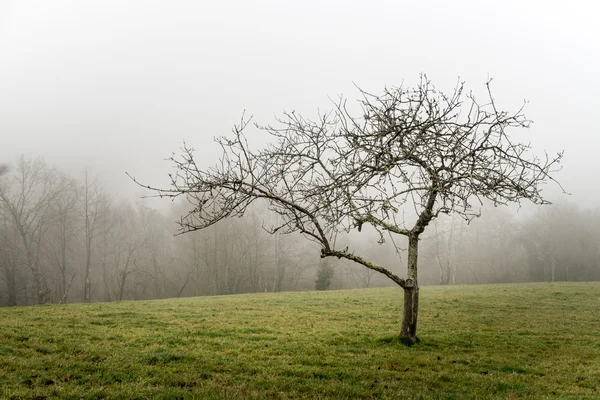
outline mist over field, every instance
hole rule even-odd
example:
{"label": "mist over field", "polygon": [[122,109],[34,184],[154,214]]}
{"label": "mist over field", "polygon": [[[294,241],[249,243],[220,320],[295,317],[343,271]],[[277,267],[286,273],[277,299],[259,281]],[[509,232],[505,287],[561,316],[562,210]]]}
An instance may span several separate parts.
{"label": "mist over field", "polygon": [[[353,110],[361,91],[378,94],[384,87],[413,86],[424,72],[438,89],[449,93],[463,80],[478,98],[486,97],[485,84],[491,79],[493,98],[502,109],[517,110],[526,99],[524,114],[534,122],[529,129],[508,130],[512,140],[531,144],[533,154],[550,157],[565,150],[555,180],[542,187],[544,197],[555,204],[535,208],[525,200],[521,206],[495,207],[490,201],[476,204],[482,215],[469,223],[458,216],[444,215],[433,221],[422,236],[419,256],[421,285],[441,284],[589,280],[600,279],[600,218],[596,158],[598,144],[597,95],[600,91],[599,30],[593,19],[599,8],[591,3],[509,2],[484,5],[478,2],[301,2],[142,2],[10,1],[0,4],[0,163],[5,170],[0,179],[0,305],[106,301],[239,293],[354,288],[394,285],[385,276],[346,259],[320,258],[319,246],[298,234],[269,234],[265,229],[280,222],[264,203],[252,205],[243,218],[226,219],[204,230],[177,236],[177,220],[194,206],[181,199],[175,201],[141,198],[150,193],[132,181],[126,172],[144,184],[166,189],[174,165],[166,159],[185,145],[195,149],[196,163],[205,169],[217,162],[221,149],[212,138],[229,134],[244,114],[260,124],[269,125],[286,110],[312,118],[333,107],[341,94]],[[402,276],[407,259],[407,241],[367,228],[338,236],[336,242]],[[258,150],[271,140],[265,132],[248,128],[249,147]]]}

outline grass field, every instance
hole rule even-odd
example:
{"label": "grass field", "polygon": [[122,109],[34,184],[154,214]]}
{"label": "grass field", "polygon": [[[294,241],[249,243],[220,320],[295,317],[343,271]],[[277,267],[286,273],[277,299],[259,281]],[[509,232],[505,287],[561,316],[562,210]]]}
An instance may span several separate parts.
{"label": "grass field", "polygon": [[0,398],[120,399],[305,398],[491,399],[531,398],[600,399],[600,283],[558,283],[443,287],[422,287],[419,331],[422,342],[409,348],[397,342],[402,306],[400,289],[385,289],[245,295],[149,301],[0,309]]}

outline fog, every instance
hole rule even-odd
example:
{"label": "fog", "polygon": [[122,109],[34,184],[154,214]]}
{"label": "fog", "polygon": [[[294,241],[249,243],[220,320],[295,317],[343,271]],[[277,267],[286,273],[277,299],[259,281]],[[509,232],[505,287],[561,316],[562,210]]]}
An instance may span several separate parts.
{"label": "fog", "polygon": [[[294,110],[308,116],[332,107],[332,100],[342,93],[351,100],[359,96],[356,86],[375,93],[387,86],[414,85],[422,72],[441,90],[451,90],[460,78],[477,94],[485,89],[485,82],[491,77],[494,97],[503,109],[516,109],[526,100],[525,114],[535,122],[529,130],[515,131],[517,140],[531,142],[536,153],[566,151],[562,170],[556,176],[570,196],[549,185],[547,196],[570,213],[593,214],[600,201],[596,155],[600,134],[597,122],[600,61],[600,28],[595,20],[600,6],[589,1],[501,2],[456,1],[384,2],[331,1],[327,2],[236,1],[206,2],[178,1],[9,1],[0,2],[0,163],[10,167],[10,175],[19,170],[19,156],[25,155],[25,166],[40,156],[46,163],[43,169],[53,168],[83,184],[85,171],[110,201],[111,217],[123,201],[136,210],[132,215],[142,219],[144,207],[159,208],[165,221],[176,220],[183,205],[138,200],[145,193],[126,176],[127,171],[145,183],[166,186],[172,166],[165,159],[187,142],[207,166],[216,161],[219,149],[212,138],[229,133],[245,111],[260,123],[269,123],[284,110]],[[309,249],[315,256],[307,266],[303,260],[289,261],[296,271],[277,287],[272,261],[278,245],[266,238],[268,251],[261,253],[270,263],[258,281],[236,291],[313,289],[318,262],[318,249]],[[172,285],[149,294],[130,286],[122,298],[230,293],[213,285],[181,288],[190,270],[183,260],[168,272],[171,258],[184,258],[171,246],[169,252],[161,247],[164,274]],[[456,273],[455,283],[549,279],[548,272],[530,273],[524,264],[534,268],[526,248],[506,261],[499,275],[480,274]],[[113,282],[96,270],[96,288],[91,300],[117,300],[119,270],[111,271]],[[440,245],[448,251],[448,237],[440,234],[430,240],[429,263],[428,283],[438,283]],[[338,265],[333,287],[365,286],[353,268]],[[360,244],[384,262],[400,262],[403,256],[392,249],[378,250],[375,237]],[[546,211],[528,210],[528,214],[515,217],[522,228],[533,226]],[[84,300],[82,270],[73,266],[75,278],[73,301]],[[59,287],[66,282],[48,282],[48,301],[60,301]],[[597,271],[566,276],[555,273],[554,279],[598,279]],[[77,266],[85,259],[85,250],[74,247],[70,257]],[[465,245],[460,245],[453,260],[466,260]],[[296,252],[311,244],[289,239]],[[259,148],[265,141],[259,134],[249,139]],[[35,302],[30,295],[19,294],[18,303]],[[112,249],[113,255],[126,258],[126,249]],[[175,226],[161,231],[161,237],[171,237]],[[513,228],[501,231],[519,239]],[[72,228],[81,226],[81,210]],[[582,261],[581,271],[593,268]],[[550,239],[538,239],[549,247]],[[475,235],[468,226],[465,235]]]}

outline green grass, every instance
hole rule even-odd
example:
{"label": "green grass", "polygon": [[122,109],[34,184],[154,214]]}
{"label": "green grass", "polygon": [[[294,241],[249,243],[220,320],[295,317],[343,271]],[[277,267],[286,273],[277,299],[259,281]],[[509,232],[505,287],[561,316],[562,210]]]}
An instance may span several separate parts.
{"label": "green grass", "polygon": [[581,399],[600,398],[600,283],[561,283],[439,287],[421,288],[420,343],[408,348],[399,343],[397,336],[402,307],[401,289],[386,289],[246,295],[80,305],[25,307],[0,310],[0,398],[120,399],[321,398],[475,399],[550,398]]}

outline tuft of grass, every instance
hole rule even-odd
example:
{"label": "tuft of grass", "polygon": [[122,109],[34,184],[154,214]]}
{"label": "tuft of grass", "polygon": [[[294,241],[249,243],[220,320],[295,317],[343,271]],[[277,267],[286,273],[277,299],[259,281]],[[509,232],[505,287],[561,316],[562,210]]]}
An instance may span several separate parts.
{"label": "tuft of grass", "polygon": [[534,284],[422,287],[419,329],[421,342],[409,347],[402,344],[398,334],[402,308],[402,291],[396,288],[340,291],[242,295],[132,302],[42,306],[0,309],[0,399],[232,399],[295,398],[318,399],[400,399],[592,399],[600,397],[600,283]]}

